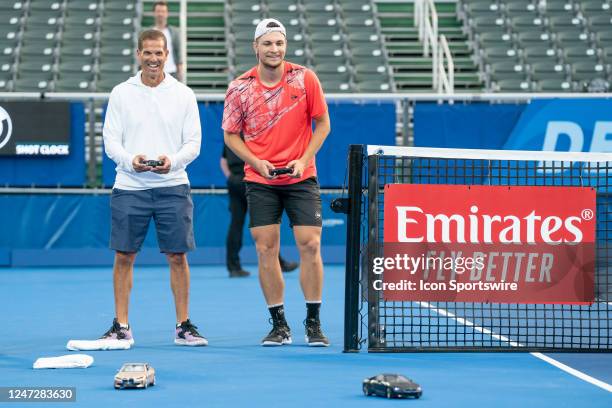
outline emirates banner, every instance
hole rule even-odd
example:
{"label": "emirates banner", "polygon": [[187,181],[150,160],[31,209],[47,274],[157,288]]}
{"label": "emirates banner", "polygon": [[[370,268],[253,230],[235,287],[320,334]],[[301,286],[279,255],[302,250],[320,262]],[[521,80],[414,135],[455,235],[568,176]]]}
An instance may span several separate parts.
{"label": "emirates banner", "polygon": [[384,223],[384,256],[372,259],[372,268],[376,277],[372,283],[374,289],[382,292],[386,301],[441,301],[462,302],[591,304],[594,298],[596,190],[585,187],[502,186],[435,185],[420,184],[385,184]]}

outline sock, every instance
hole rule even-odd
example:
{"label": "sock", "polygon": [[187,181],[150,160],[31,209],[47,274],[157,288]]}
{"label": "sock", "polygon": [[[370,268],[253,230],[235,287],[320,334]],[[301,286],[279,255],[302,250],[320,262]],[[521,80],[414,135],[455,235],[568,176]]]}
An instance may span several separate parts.
{"label": "sock", "polygon": [[176,327],[179,328],[182,324],[183,323],[188,321],[190,319],[188,318],[183,322],[178,322],[176,323]]}
{"label": "sock", "polygon": [[119,324],[122,329],[129,329],[129,324],[120,324],[122,323]]}
{"label": "sock", "polygon": [[277,322],[281,324],[287,325],[287,323],[285,319],[284,309],[284,305],[282,304],[276,304],[278,305],[274,305],[268,306],[270,314],[274,322]]}
{"label": "sock", "polygon": [[308,301],[306,302],[307,312],[307,319],[313,319],[318,321],[319,319],[319,314],[321,303],[321,301]]}

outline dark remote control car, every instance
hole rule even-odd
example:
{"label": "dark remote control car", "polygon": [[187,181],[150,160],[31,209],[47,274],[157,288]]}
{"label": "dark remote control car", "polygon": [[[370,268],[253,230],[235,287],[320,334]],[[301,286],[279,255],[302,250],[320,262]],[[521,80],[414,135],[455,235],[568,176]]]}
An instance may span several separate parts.
{"label": "dark remote control car", "polygon": [[373,395],[378,395],[388,398],[399,397],[397,398],[408,397],[420,398],[422,394],[422,390],[420,386],[403,375],[395,374],[379,374],[379,375],[365,379],[362,386],[364,395],[368,396]]}

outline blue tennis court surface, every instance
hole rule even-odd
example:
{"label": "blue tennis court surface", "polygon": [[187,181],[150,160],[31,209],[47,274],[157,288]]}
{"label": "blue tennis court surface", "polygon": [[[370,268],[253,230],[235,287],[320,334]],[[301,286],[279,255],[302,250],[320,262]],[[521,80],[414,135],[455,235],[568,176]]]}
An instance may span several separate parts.
{"label": "blue tennis court surface", "polygon": [[[205,407],[346,407],[404,405],[428,407],[525,406],[550,407],[612,407],[612,393],[575,377],[527,353],[462,353],[342,354],[344,287],[344,267],[328,266],[326,271],[322,317],[323,327],[333,343],[330,348],[309,348],[304,345],[302,321],[306,315],[297,273],[287,274],[286,314],[293,333],[294,345],[277,348],[263,348],[257,344],[269,330],[268,315],[256,275],[246,279],[228,279],[223,267],[192,267],[191,318],[210,342],[210,347],[198,348],[177,347],[173,344],[174,310],[167,267],[136,267],[130,317],[136,344],[132,350],[87,352],[96,359],[89,369],[33,370],[32,363],[38,357],[68,354],[65,346],[68,339],[96,339],[109,328],[113,314],[112,268],[0,269],[0,300],[2,308],[2,335],[0,339],[0,386],[72,386],[77,388],[77,403],[51,405],[95,407],[121,406],[140,407],[200,406]],[[382,372],[400,372],[422,385],[424,393],[420,400],[401,401],[362,396],[361,380]],[[112,384],[114,373],[124,362],[149,362],[157,371],[157,385],[147,390],[114,390]],[[603,382],[612,384],[612,354],[553,354],[553,358]]]}

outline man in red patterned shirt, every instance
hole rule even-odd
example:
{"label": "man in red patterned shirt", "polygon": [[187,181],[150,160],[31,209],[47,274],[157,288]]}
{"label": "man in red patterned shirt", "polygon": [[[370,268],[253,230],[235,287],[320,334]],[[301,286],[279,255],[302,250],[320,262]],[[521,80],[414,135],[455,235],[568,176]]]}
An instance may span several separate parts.
{"label": "man in red patterned shirt", "polygon": [[[265,19],[256,27],[253,45],[258,64],[229,84],[226,96],[223,119],[224,139],[227,146],[245,162],[245,177],[251,232],[256,244],[259,262],[259,279],[272,319],[273,328],[261,343],[265,346],[292,344],[291,333],[284,315],[284,282],[278,259],[280,243],[280,225],[282,213],[286,211],[292,226],[301,261],[300,282],[306,300],[307,316],[305,322],[307,344],[311,346],[329,346],[329,341],[321,329],[319,314],[322,296],[323,266],[320,251],[322,224],[320,191],[316,175],[315,156],[330,131],[330,121],[322,89],[317,77],[311,70],[284,60],[287,44],[285,27],[277,20]],[[289,174],[275,175],[272,169],[289,168]],[[316,123],[313,133],[312,120]]]}

